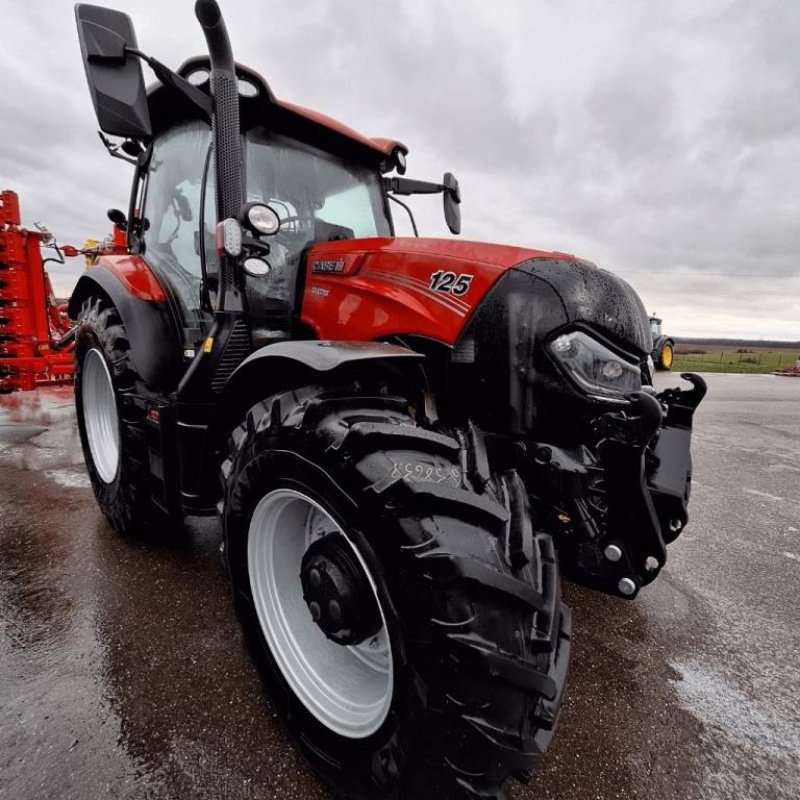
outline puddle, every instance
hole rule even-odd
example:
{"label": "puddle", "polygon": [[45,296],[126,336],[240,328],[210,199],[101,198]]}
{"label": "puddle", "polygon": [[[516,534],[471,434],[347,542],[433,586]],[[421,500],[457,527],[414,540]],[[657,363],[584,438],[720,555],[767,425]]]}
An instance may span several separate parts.
{"label": "puddle", "polygon": [[72,489],[76,488],[80,489],[91,488],[91,482],[87,474],[64,469],[54,469],[44,471],[45,476],[56,482],[61,487]]}

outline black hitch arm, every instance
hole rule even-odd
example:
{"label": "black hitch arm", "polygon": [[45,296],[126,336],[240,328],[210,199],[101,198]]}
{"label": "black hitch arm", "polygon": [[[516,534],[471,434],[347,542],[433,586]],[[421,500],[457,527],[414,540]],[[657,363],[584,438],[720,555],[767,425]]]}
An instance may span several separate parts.
{"label": "black hitch arm", "polygon": [[691,490],[692,464],[690,448],[694,412],[707,392],[706,382],[701,376],[691,373],[685,373],[680,376],[692,384],[692,389],[670,388],[659,394],[658,399],[666,410],[664,423],[647,454],[647,483],[661,524],[664,540],[668,544],[676,539],[688,522],[688,506]]}

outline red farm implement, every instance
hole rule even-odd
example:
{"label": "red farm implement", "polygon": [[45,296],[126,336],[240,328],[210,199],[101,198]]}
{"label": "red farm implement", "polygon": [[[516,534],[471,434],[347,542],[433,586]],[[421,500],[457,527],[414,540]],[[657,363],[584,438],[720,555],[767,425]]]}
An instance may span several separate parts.
{"label": "red farm implement", "polygon": [[[15,191],[0,191],[0,394],[37,389],[38,386],[71,383],[74,369],[73,348],[74,335],[66,308],[66,302],[56,298],[45,265],[49,261],[63,263],[63,257],[93,252],[69,246],[58,248],[51,233],[43,227],[32,230],[21,227],[19,199]],[[51,248],[58,258],[43,258],[42,248]]]}

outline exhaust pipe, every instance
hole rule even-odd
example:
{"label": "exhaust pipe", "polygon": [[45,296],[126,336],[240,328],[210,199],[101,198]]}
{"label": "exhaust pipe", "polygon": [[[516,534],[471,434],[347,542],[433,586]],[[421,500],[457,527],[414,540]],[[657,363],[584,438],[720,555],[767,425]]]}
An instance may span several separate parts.
{"label": "exhaust pipe", "polygon": [[[252,345],[247,324],[245,295],[238,258],[225,254],[221,259],[214,321],[201,350],[183,377],[178,387],[179,423],[184,422],[186,426],[179,428],[182,452],[199,452],[205,434],[204,427],[209,421],[197,410],[201,402],[209,409],[218,402],[218,394],[234,370],[251,351]],[[195,7],[196,16],[204,31],[211,62],[212,129],[215,160],[217,221],[236,218],[243,204],[242,159],[240,128],[238,83],[228,34],[216,0],[197,0]],[[187,460],[181,459],[181,484],[190,496],[197,492],[198,471]]]}
{"label": "exhaust pipe", "polygon": [[[242,158],[240,132],[238,82],[229,37],[217,0],[196,0],[195,13],[204,33],[209,53],[211,66],[211,89],[213,105],[212,124],[215,157],[217,221],[237,217],[244,200],[242,181]],[[224,255],[221,263],[217,310],[239,312],[243,310],[243,301],[240,289],[237,259]]]}

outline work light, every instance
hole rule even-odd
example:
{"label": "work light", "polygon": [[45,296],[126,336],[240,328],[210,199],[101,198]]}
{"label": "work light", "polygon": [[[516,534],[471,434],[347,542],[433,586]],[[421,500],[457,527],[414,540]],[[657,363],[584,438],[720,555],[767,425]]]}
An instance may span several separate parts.
{"label": "work light", "polygon": [[245,205],[240,214],[240,220],[243,225],[258,233],[265,235],[274,235],[279,231],[281,223],[280,219],[276,211],[267,204],[259,202],[252,202]]}

